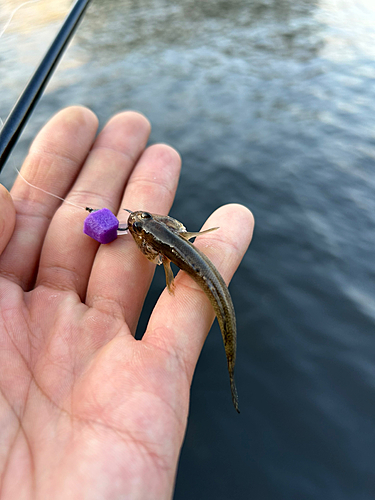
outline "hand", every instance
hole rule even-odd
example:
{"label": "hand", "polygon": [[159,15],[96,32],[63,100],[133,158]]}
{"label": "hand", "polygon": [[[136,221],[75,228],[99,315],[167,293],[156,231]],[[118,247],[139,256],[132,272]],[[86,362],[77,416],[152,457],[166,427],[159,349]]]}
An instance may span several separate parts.
{"label": "hand", "polygon": [[[140,252],[130,235],[120,237],[111,244],[101,246],[82,232],[86,212],[31,187],[18,177],[10,194],[0,185],[0,499],[166,499],[172,496],[177,463],[187,422],[190,384],[199,354],[214,317],[212,306],[197,285],[183,272],[178,273],[174,297],[163,290],[141,342],[133,338],[144,299],[155,268]],[[143,116],[132,112],[121,113],[112,118],[95,140],[98,119],[86,108],[72,107],[59,112],[39,133],[22,168],[22,174],[31,183],[83,207],[109,208],[126,223],[125,208],[164,214],[170,209],[178,182],[180,159],[174,150],[164,145],[146,146],[150,125]],[[228,282],[238,265],[251,239],[253,220],[249,211],[240,205],[228,205],[215,212],[204,227],[220,226],[220,231],[199,237],[196,243],[211,259]],[[228,406],[231,401],[228,383]]]}

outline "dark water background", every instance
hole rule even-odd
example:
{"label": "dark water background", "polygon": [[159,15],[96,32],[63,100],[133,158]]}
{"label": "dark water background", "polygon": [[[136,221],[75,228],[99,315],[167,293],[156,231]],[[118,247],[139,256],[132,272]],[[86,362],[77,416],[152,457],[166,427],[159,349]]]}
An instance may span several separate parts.
{"label": "dark water background", "polygon": [[[203,350],[194,379],[188,428],[178,471],[175,500],[207,499],[297,500],[369,500],[375,497],[375,176],[375,3],[371,0],[184,0],[94,1],[69,50],[29,124],[1,180],[9,187],[15,175],[12,165],[20,165],[32,138],[51,115],[69,104],[84,104],[98,114],[102,126],[113,113],[129,108],[145,113],[153,124],[151,142],[167,142],[179,150],[183,159],[182,177],[171,214],[196,231],[210,213],[220,205],[231,202],[243,203],[253,211],[257,222],[253,242],[230,287],[238,317],[239,343],[236,375],[242,413],[237,416],[231,404],[224,352],[218,326],[214,325]],[[0,40],[0,116],[5,118],[61,22],[29,6]],[[152,307],[165,283],[161,270],[152,285],[139,328],[144,328]],[[0,1],[0,21],[5,22],[10,6],[21,3]]]}

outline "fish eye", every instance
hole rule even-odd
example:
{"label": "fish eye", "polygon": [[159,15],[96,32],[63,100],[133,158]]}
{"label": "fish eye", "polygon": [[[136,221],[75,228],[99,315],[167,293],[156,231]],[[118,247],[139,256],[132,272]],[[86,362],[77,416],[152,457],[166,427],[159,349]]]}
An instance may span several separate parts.
{"label": "fish eye", "polygon": [[142,224],[138,221],[137,220],[133,222],[132,226],[135,231],[138,232],[142,231]]}
{"label": "fish eye", "polygon": [[152,217],[150,213],[146,212],[144,212],[140,215],[142,219],[150,219]]}

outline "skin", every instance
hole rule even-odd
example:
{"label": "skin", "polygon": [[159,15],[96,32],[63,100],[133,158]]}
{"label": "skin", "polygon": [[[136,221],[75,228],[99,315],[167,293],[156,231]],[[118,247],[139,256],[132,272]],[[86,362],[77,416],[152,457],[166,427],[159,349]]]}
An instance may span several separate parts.
{"label": "skin", "polygon": [[210,260],[188,240],[192,238],[220,228],[212,228],[202,232],[187,232],[184,226],[178,221],[170,217],[162,216],[142,211],[130,213],[128,221],[128,228],[138,246],[147,258],[155,263],[164,265],[167,288],[170,293],[174,295],[174,279],[170,264],[172,262],[194,279],[206,294],[214,309],[221,329],[227,360],[233,404],[239,414],[238,397],[234,377],[234,371],[236,356],[236,320],[234,308],[229,291],[222,277]]}
{"label": "skin", "polygon": [[[190,386],[197,359],[214,316],[210,303],[198,285],[185,272],[177,275],[175,297],[163,292],[151,316],[142,341],[134,340],[134,334],[142,305],[154,272],[154,265],[142,256],[131,238],[124,236],[107,245],[101,246],[82,232],[85,212],[32,188],[18,177],[10,194],[0,185],[0,499],[38,499],[149,499],[151,490],[154,498],[167,499],[172,497],[178,459],[186,427]],[[166,214],[171,206],[178,181],[181,160],[174,150],[164,145],[146,146],[150,130],[149,121],[135,112],[120,113],[110,120],[96,138],[98,119],[86,108],[72,107],[59,112],[39,133],[22,168],[22,174],[31,183],[85,207],[105,207],[124,215],[122,208],[139,205],[152,212]],[[207,221],[208,227],[220,225],[224,233],[219,237],[202,235],[197,242],[228,283],[251,239],[253,220],[249,211],[240,205],[228,205],[215,212]]]}

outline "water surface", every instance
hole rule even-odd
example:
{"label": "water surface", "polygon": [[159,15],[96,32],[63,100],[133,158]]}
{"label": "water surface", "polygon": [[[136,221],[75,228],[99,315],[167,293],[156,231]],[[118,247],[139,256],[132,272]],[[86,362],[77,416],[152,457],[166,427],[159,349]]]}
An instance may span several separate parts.
{"label": "water surface", "polygon": [[[180,151],[183,161],[182,177],[171,214],[196,231],[212,211],[224,203],[241,202],[252,210],[256,219],[254,241],[230,287],[238,316],[239,346],[236,375],[242,414],[237,415],[231,404],[224,351],[218,327],[215,323],[202,352],[193,384],[189,422],[177,477],[175,499],[330,500],[371,500],[375,490],[375,417],[375,293],[374,282],[375,208],[375,6],[371,0],[231,0],[191,0],[93,1],[80,28],[23,135],[1,179],[9,187],[15,175],[12,165],[20,165],[37,130],[58,110],[73,103],[88,106],[100,117],[101,126],[115,112],[131,108],[143,112],[152,122],[151,142],[167,142]],[[50,1],[48,12],[29,5],[27,15],[32,22],[19,15],[0,42],[1,117],[5,117],[56,32],[71,2]],[[156,275],[140,324],[140,332],[145,326],[152,306],[164,285],[162,271]],[[0,1],[0,22],[20,2]]]}

